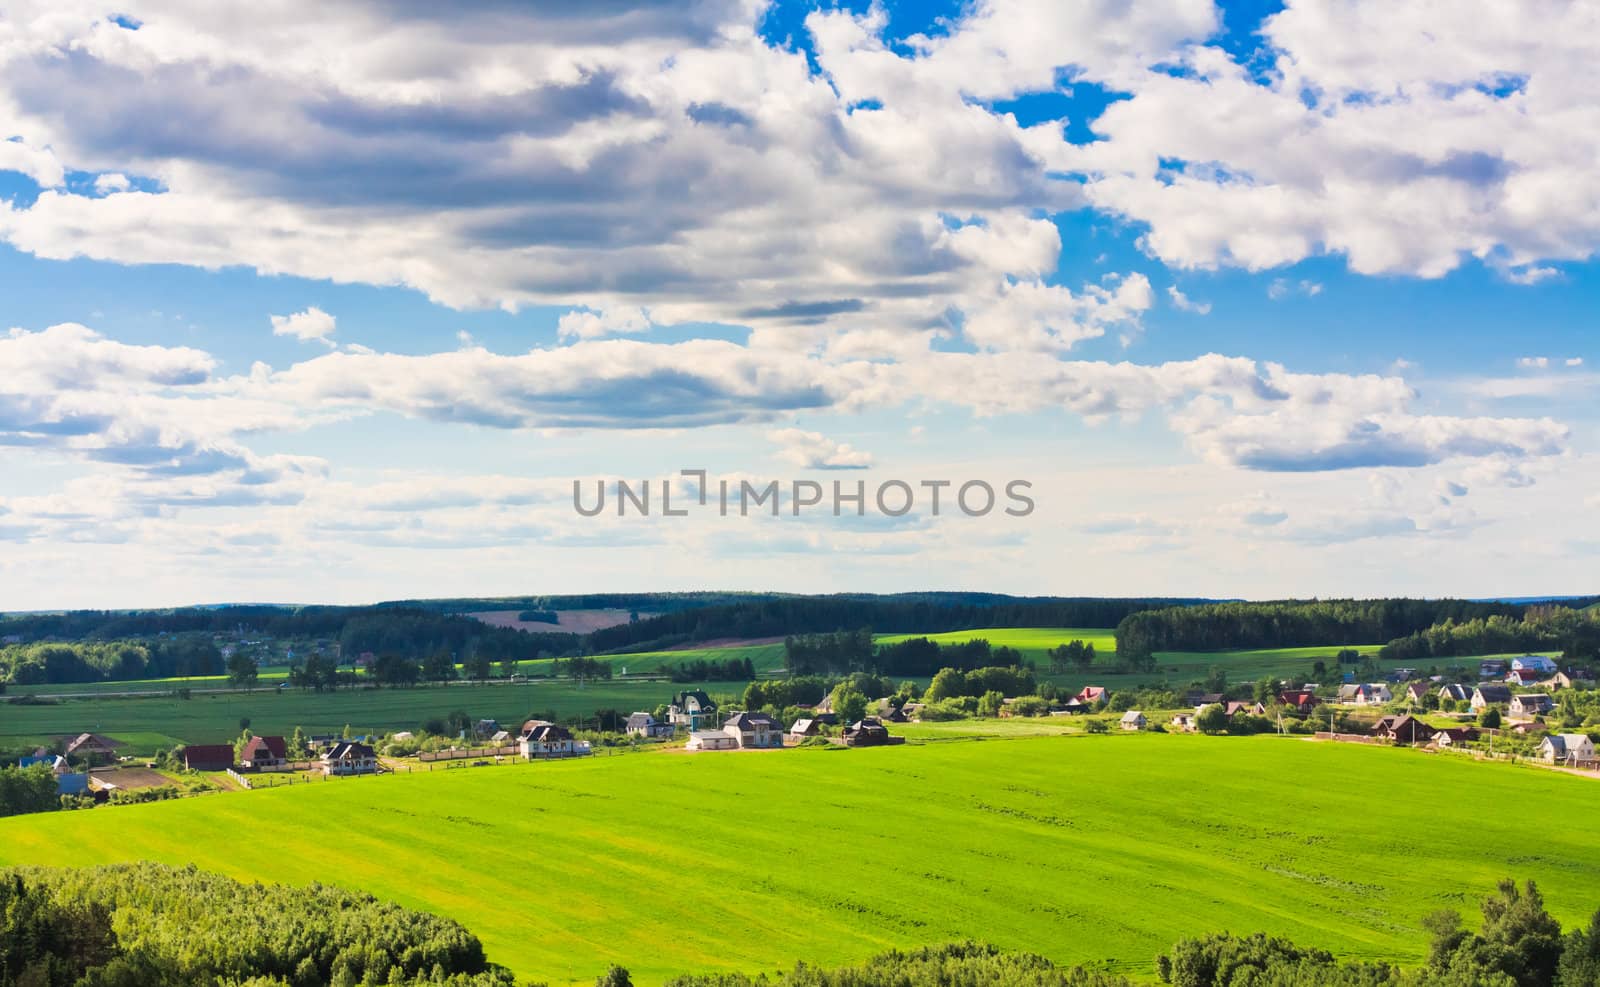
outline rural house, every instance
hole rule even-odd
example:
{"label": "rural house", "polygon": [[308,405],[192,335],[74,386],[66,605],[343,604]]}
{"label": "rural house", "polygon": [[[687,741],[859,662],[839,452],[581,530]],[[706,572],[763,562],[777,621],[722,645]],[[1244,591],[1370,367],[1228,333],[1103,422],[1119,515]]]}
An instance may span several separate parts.
{"label": "rural house", "polygon": [[380,768],[374,749],[365,744],[354,741],[338,741],[322,757],[322,770],[325,775],[336,776],[349,776],[376,773]]}
{"label": "rural house", "polygon": [[219,745],[188,745],[183,750],[182,757],[185,769],[199,771],[221,771],[231,769],[234,763],[234,749],[230,744]]}
{"label": "rural house", "polygon": [[1439,729],[1435,734],[1433,742],[1435,746],[1443,748],[1450,747],[1457,747],[1469,741],[1478,739],[1479,733],[1477,728],[1470,726],[1463,726],[1459,727],[1450,727]]}
{"label": "rural house", "polygon": [[877,746],[890,744],[893,739],[884,725],[877,718],[867,717],[846,727],[842,733],[843,743],[848,746]]}
{"label": "rural house", "polygon": [[1452,683],[1441,686],[1438,691],[1438,695],[1441,701],[1449,700],[1458,702],[1470,700],[1472,696],[1472,689],[1465,685],[1457,683]]}
{"label": "rural house", "polygon": [[246,743],[239,753],[239,762],[242,767],[254,770],[282,767],[287,763],[287,748],[285,740],[282,736],[256,736]]}
{"label": "rural house", "polygon": [[1383,705],[1393,701],[1393,694],[1386,683],[1366,683],[1356,685],[1352,701],[1358,705]]}
{"label": "rural house", "polygon": [[583,756],[591,753],[590,743],[576,740],[566,727],[542,721],[528,721],[524,726],[520,742],[520,752],[529,759]]}
{"label": "rural house", "polygon": [[697,751],[704,750],[733,750],[738,748],[738,740],[729,733],[718,730],[692,731],[686,745],[687,750]]}
{"label": "rural house", "polygon": [[718,710],[716,705],[703,690],[691,690],[678,693],[669,707],[669,719],[672,724],[685,726],[691,732],[701,730],[707,724],[715,728]]}
{"label": "rural house", "polygon": [[495,734],[500,733],[501,729],[497,721],[493,719],[480,719],[474,724],[473,731],[474,738],[481,740],[493,738]]}
{"label": "rural house", "polygon": [[1421,703],[1427,696],[1433,692],[1433,684],[1425,680],[1416,680],[1407,684],[1402,694],[1404,699],[1412,703]]}
{"label": "rural house", "polygon": [[821,726],[815,719],[801,718],[794,722],[788,732],[791,737],[809,737],[821,735]]}
{"label": "rural house", "polygon": [[82,733],[66,745],[65,752],[69,758],[77,758],[90,765],[106,764],[115,760],[115,750],[121,745],[117,742],[92,733]]}
{"label": "rural house", "polygon": [[663,723],[656,720],[650,712],[635,711],[629,717],[625,726],[626,731],[629,735],[649,739],[658,739],[672,736],[675,728],[669,723]]}
{"label": "rural house", "polygon": [[1108,697],[1105,687],[1091,686],[1085,686],[1073,699],[1087,706],[1092,706],[1100,702],[1106,701]]}
{"label": "rural house", "polygon": [[1594,689],[1594,682],[1589,680],[1581,674],[1569,674],[1565,672],[1558,672],[1538,685],[1551,690],[1575,688],[1584,689]]}
{"label": "rural house", "polygon": [[1122,730],[1136,731],[1146,729],[1146,719],[1143,713],[1137,710],[1130,710],[1121,715],[1120,726]]}
{"label": "rural house", "polygon": [[1313,691],[1305,689],[1299,690],[1287,690],[1279,693],[1279,701],[1284,705],[1302,713],[1308,713],[1317,706],[1319,701]]}
{"label": "rural house", "polygon": [[1551,711],[1554,707],[1551,697],[1544,694],[1524,694],[1513,696],[1510,701],[1509,710],[1511,715],[1528,716],[1535,716]]}
{"label": "rural house", "polygon": [[1544,656],[1530,655],[1513,659],[1511,663],[1511,669],[1520,671],[1525,670],[1532,671],[1541,675],[1549,675],[1558,671],[1558,666],[1553,660]]}
{"label": "rural house", "polygon": [[723,731],[735,739],[739,747],[756,749],[779,748],[783,747],[783,735],[781,730],[768,714],[757,712],[737,712],[730,717],[724,726]]}
{"label": "rural house", "polygon": [[1170,721],[1170,725],[1178,730],[1186,732],[1192,732],[1196,729],[1195,725],[1196,713],[1176,713]]}
{"label": "rural house", "polygon": [[45,764],[49,766],[53,775],[58,777],[70,772],[70,766],[65,757],[41,750],[33,755],[22,757],[18,763],[18,767],[24,769],[31,767],[37,764]]}
{"label": "rural house", "polygon": [[1378,721],[1373,735],[1378,738],[1391,741],[1397,744],[1425,744],[1435,736],[1435,730],[1413,716],[1407,715],[1384,716]]}
{"label": "rural house", "polygon": [[1507,662],[1503,660],[1486,660],[1479,663],[1479,679],[1489,679],[1503,677],[1506,673],[1509,667]]}
{"label": "rural house", "polygon": [[1509,688],[1502,684],[1487,683],[1475,688],[1471,700],[1471,709],[1476,712],[1480,712],[1488,708],[1510,703],[1511,695]]}
{"label": "rural house", "polygon": [[1512,669],[1506,673],[1505,681],[1508,685],[1519,686],[1531,686],[1537,683],[1541,677],[1541,673],[1532,669]]}
{"label": "rural house", "polygon": [[1550,735],[1544,738],[1539,748],[1539,754],[1548,764],[1589,765],[1596,761],[1596,753],[1594,743],[1588,735],[1576,733]]}

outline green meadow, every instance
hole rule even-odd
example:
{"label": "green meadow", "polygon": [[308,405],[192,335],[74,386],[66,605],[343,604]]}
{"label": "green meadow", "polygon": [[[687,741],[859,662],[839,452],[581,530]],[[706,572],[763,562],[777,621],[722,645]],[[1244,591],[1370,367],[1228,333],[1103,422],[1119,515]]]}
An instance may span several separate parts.
{"label": "green meadow", "polygon": [[1535,879],[1556,916],[1569,925],[1588,918],[1600,880],[1591,826],[1599,790],[1592,781],[1526,767],[1471,762],[1406,750],[1268,738],[1114,735],[983,740],[860,750],[820,749],[693,755],[657,752],[562,763],[508,765],[328,782],[151,804],[0,819],[0,864],[81,864],[137,859],[196,864],[248,880],[339,883],[458,919],[483,939],[491,957],[526,977],[587,984],[612,961],[629,966],[641,985],[690,970],[778,970],[801,958],[832,964],[857,961],[887,948],[973,937],[1152,980],[1152,958],[1179,937],[1218,930],[1272,932],[1348,956],[1417,963],[1426,949],[1420,917],[1443,906],[1470,912],[1501,876]]}

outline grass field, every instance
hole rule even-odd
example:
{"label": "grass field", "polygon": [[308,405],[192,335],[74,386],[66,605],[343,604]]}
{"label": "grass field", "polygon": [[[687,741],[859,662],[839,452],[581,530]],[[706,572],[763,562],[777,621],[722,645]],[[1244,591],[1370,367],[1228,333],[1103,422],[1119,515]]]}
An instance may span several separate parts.
{"label": "grass field", "polygon": [[1537,880],[1556,916],[1572,925],[1593,911],[1600,879],[1591,826],[1598,789],[1593,782],[1534,769],[1454,760],[1412,751],[1289,740],[1139,735],[998,740],[849,751],[812,749],[728,755],[650,754],[339,781],[154,804],[0,820],[0,864],[78,864],[145,858],[214,869],[248,880],[339,883],[457,918],[483,938],[491,957],[526,977],[588,983],[612,961],[628,965],[641,985],[692,969],[776,970],[801,957],[830,964],[859,960],[883,948],[974,937],[1072,962],[1107,965],[1150,980],[1151,958],[1181,936],[1219,930],[1273,932],[1351,956],[1418,962],[1425,950],[1419,917],[1442,906],[1469,912],[1503,875]]}
{"label": "grass field", "polygon": [[976,639],[985,639],[994,647],[1007,646],[1021,651],[1025,657],[1043,664],[1047,661],[1044,652],[1075,639],[1093,644],[1097,652],[1109,657],[1115,653],[1114,629],[1104,628],[990,628],[984,629],[928,634],[875,635],[875,642],[892,643],[923,636],[939,644],[954,644]]}

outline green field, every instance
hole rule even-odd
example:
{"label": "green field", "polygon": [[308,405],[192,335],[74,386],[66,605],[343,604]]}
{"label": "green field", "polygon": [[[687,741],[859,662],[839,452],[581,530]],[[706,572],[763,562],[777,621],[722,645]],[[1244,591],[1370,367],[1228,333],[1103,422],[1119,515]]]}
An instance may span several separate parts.
{"label": "green field", "polygon": [[989,628],[973,630],[928,634],[874,635],[877,643],[893,643],[922,636],[941,644],[952,644],[978,639],[985,639],[994,647],[1010,647],[1021,651],[1025,657],[1043,664],[1047,661],[1044,652],[1075,639],[1094,645],[1097,652],[1109,657],[1115,653],[1114,629],[1100,628]]}
{"label": "green field", "polygon": [[[758,673],[781,671],[784,666],[784,647],[782,643],[630,653],[615,655],[600,655],[594,657],[611,665],[615,674],[634,675],[660,673],[666,668],[699,660],[720,661],[749,657]],[[526,674],[549,675],[553,664],[550,658],[519,662],[519,669]]]}
{"label": "green field", "polygon": [[0,819],[0,864],[81,864],[140,858],[199,865],[245,879],[339,883],[456,918],[482,937],[491,957],[527,977],[588,984],[610,962],[622,962],[642,985],[688,970],[776,970],[803,958],[830,964],[857,961],[887,947],[976,937],[1070,962],[1104,964],[1149,980],[1154,956],[1181,936],[1219,930],[1273,932],[1349,956],[1418,962],[1426,951],[1420,916],[1444,906],[1468,911],[1504,875],[1538,880],[1553,913],[1569,925],[1588,918],[1600,879],[1591,826],[1600,789],[1591,781],[1530,768],[1453,759],[1406,750],[1276,739],[1131,735],[993,740],[851,751],[815,749],[724,755],[649,754],[338,781],[145,805]]}

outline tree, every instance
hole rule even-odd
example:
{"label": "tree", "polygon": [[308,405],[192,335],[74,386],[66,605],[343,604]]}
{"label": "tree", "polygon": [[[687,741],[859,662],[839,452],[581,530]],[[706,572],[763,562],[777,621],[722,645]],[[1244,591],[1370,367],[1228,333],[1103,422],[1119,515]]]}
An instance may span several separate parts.
{"label": "tree", "polygon": [[309,750],[306,735],[300,726],[295,726],[288,745],[290,758],[294,760],[303,760],[309,756]]}
{"label": "tree", "polygon": [[486,654],[474,652],[464,661],[464,667],[467,677],[476,681],[485,681],[491,676],[492,662]]}
{"label": "tree", "polygon": [[57,783],[49,767],[41,763],[25,768],[10,768],[0,769],[0,816],[5,816],[54,810],[60,807]]}
{"label": "tree", "polygon": [[430,681],[446,681],[456,678],[456,669],[453,656],[446,650],[441,649],[430,654],[422,663],[421,672],[423,678]]}
{"label": "tree", "polygon": [[228,659],[228,680],[230,685],[251,689],[256,685],[259,674],[258,666],[252,657],[242,652],[237,652]]}
{"label": "tree", "polygon": [[1091,719],[1086,722],[1085,727],[1086,732],[1092,734],[1104,734],[1109,732],[1109,728],[1105,721],[1098,719]]}
{"label": "tree", "polygon": [[979,697],[978,706],[978,715],[986,717],[997,717],[1004,705],[1004,694],[998,691],[990,690]]}
{"label": "tree", "polygon": [[1497,708],[1491,706],[1485,709],[1479,718],[1479,725],[1484,728],[1489,729],[1497,729],[1501,726],[1502,720],[1501,715]]}
{"label": "tree", "polygon": [[501,660],[500,665],[500,670],[502,677],[509,679],[517,674],[519,666],[517,660],[511,657],[508,657]]}
{"label": "tree", "polygon": [[595,987],[633,987],[630,974],[627,969],[613,963],[605,973],[598,977],[595,982]]}
{"label": "tree", "polygon": [[853,723],[860,720],[865,714],[868,701],[866,695],[847,682],[836,687],[832,694],[833,710],[842,723]]}
{"label": "tree", "polygon": [[1219,666],[1213,665],[1209,669],[1203,684],[1204,690],[1208,693],[1226,694],[1229,686],[1226,670]]}
{"label": "tree", "polygon": [[1587,929],[1575,930],[1567,936],[1564,942],[1556,979],[1556,987],[1590,987],[1600,983],[1600,910],[1591,917]]}
{"label": "tree", "polygon": [[1196,729],[1203,733],[1210,734],[1218,734],[1226,732],[1229,726],[1229,719],[1223,706],[1219,704],[1210,704],[1201,709],[1195,718]]}

